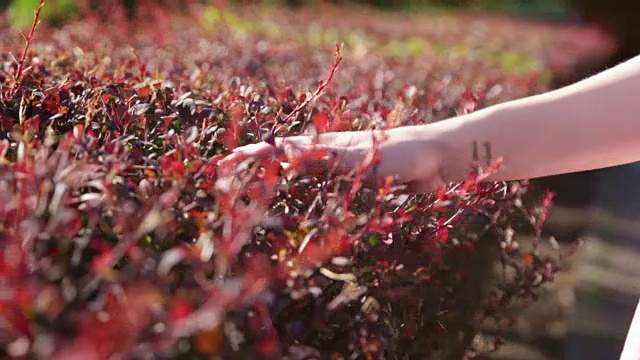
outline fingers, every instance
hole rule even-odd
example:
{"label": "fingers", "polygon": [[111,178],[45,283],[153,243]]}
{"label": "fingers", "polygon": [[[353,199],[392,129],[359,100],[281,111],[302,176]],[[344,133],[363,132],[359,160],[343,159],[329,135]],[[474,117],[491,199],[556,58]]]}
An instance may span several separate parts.
{"label": "fingers", "polygon": [[[289,159],[295,159],[297,155],[301,154],[307,148],[311,146],[311,142],[301,138],[276,138],[274,146],[266,142],[255,143],[246,145],[233,149],[230,154],[218,161],[218,166],[223,172],[231,170],[240,164],[248,160],[252,160],[259,161],[277,156],[282,155]],[[318,166],[311,165],[311,169],[317,168]]]}
{"label": "fingers", "polygon": [[319,176],[331,173],[333,166],[329,160],[307,160],[299,165],[301,169],[299,171],[300,173],[307,174],[315,176]]}
{"label": "fingers", "polygon": [[276,148],[270,145],[265,142],[260,143],[252,144],[240,147],[233,150],[231,154],[226,156],[217,163],[222,168],[227,168],[235,164],[238,164],[250,158],[259,159],[264,159],[276,155]]}
{"label": "fingers", "polygon": [[[344,149],[326,145],[314,144],[310,138],[302,137],[294,137],[290,138],[276,138],[276,147],[265,142],[251,144],[234,149],[231,154],[220,160],[218,164],[223,170],[229,170],[250,158],[258,161],[281,154],[290,160],[287,167],[295,168],[295,173],[301,173],[311,175],[333,174],[347,173],[353,170],[367,157],[369,149],[363,148],[351,148],[347,151]],[[435,176],[427,180],[418,180],[406,182],[406,191],[410,193],[430,193],[441,187],[447,185],[439,177]],[[331,159],[300,159],[306,150],[312,150],[310,148],[330,150],[335,154]],[[379,177],[371,168],[365,179],[365,184],[376,186]]]}
{"label": "fingers", "polygon": [[258,161],[272,157],[283,155],[289,159],[294,159],[307,149],[311,148],[313,142],[310,137],[299,137],[280,138],[276,138],[274,142],[275,146],[265,142],[250,144],[233,149],[230,154],[226,156],[217,163],[222,169],[228,169],[245,161],[251,159]]}
{"label": "fingers", "polygon": [[437,178],[434,178],[430,180],[423,180],[411,181],[405,184],[407,185],[406,191],[410,193],[419,194],[425,194],[430,193],[436,190],[441,187],[446,186],[445,182]]}
{"label": "fingers", "polygon": [[[268,158],[283,155],[295,168],[297,173],[304,173],[312,175],[317,175],[334,172],[339,173],[347,173],[355,169],[367,156],[366,148],[338,146],[332,143],[340,138],[336,135],[329,134],[321,140],[310,136],[297,136],[275,139],[275,146],[262,142],[243,146],[233,149],[231,153],[219,161],[218,165],[226,171],[250,159],[258,161]],[[334,155],[318,160],[316,151],[326,151]]]}
{"label": "fingers", "polygon": [[257,157],[262,157],[266,155],[271,155],[271,153],[275,153],[276,148],[273,146],[265,142],[261,142],[259,143],[251,144],[236,148],[232,150],[232,154],[243,154],[240,156],[252,157],[250,156]]}

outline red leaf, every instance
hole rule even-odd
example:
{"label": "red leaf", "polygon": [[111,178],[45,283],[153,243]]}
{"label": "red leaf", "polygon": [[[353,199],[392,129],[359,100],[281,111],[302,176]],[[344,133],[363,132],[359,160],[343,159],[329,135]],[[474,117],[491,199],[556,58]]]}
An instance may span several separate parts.
{"label": "red leaf", "polygon": [[94,271],[99,272],[111,267],[114,259],[113,254],[114,253],[110,250],[104,252],[100,255],[95,258],[92,263],[92,267]]}
{"label": "red leaf", "polygon": [[280,162],[273,160],[275,161],[269,161],[265,164],[264,169],[264,173],[262,177],[263,182],[266,186],[271,187],[277,185],[279,172],[281,167]]}
{"label": "red leaf", "polygon": [[533,263],[533,256],[530,254],[526,254],[522,256],[522,261],[525,266],[531,266]]}
{"label": "red leaf", "polygon": [[446,219],[442,218],[440,218],[437,223],[437,229],[435,235],[437,241],[441,243],[447,242],[449,238],[449,231],[446,225],[444,225],[446,221]]}
{"label": "red leaf", "polygon": [[165,155],[160,158],[160,163],[162,172],[167,176],[180,179],[184,176],[185,172],[185,165],[180,161],[176,160],[174,155]]}
{"label": "red leaf", "polygon": [[301,255],[303,262],[308,265],[313,265],[322,262],[326,257],[324,250],[321,246],[316,243],[311,243],[306,246],[304,251]]}
{"label": "red leaf", "polygon": [[259,354],[264,358],[272,358],[278,354],[279,350],[279,343],[277,334],[275,330],[271,330],[268,335],[267,335],[258,342],[257,346]]}
{"label": "red leaf", "polygon": [[183,299],[177,299],[172,302],[170,309],[170,317],[172,321],[179,321],[185,319],[192,313],[193,309],[190,303]]}
{"label": "red leaf", "polygon": [[27,130],[32,130],[35,132],[41,131],[40,130],[41,119],[39,115],[35,115],[35,116],[30,118],[24,122],[24,129]]}
{"label": "red leaf", "polygon": [[314,126],[317,131],[317,132],[322,133],[327,131],[327,127],[329,123],[330,119],[330,117],[327,111],[325,110],[315,114],[313,117],[313,122]]}
{"label": "red leaf", "polygon": [[0,142],[0,159],[4,159],[10,147],[9,143],[7,142]]}

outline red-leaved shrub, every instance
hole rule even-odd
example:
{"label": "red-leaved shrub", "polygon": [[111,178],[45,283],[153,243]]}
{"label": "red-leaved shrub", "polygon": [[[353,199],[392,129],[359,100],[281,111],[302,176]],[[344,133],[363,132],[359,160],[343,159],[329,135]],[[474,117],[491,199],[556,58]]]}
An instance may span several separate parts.
{"label": "red-leaved shrub", "polygon": [[[483,172],[471,172],[468,180],[426,195],[407,195],[390,178],[374,187],[362,186],[362,176],[376,156],[350,175],[296,175],[277,158],[219,167],[218,162],[235,146],[258,142],[274,131],[282,136],[307,131],[368,129],[434,121],[547,89],[549,66],[561,67],[570,52],[579,53],[584,42],[567,42],[579,32],[574,29],[549,29],[536,23],[515,26],[505,19],[458,20],[435,16],[391,19],[385,14],[328,9],[316,18],[316,12],[244,8],[234,12],[198,6],[191,17],[157,16],[133,22],[88,18],[57,29],[40,27],[23,52],[15,32],[2,25],[2,46],[24,57],[0,53],[0,340],[2,357],[70,359],[160,358],[299,359],[425,359],[447,351],[462,322],[471,324],[467,339],[485,318],[499,317],[501,308],[518,298],[535,298],[540,285],[552,280],[558,263],[536,251],[540,228],[551,203],[551,196],[527,200],[528,183],[482,183]],[[474,277],[465,265],[483,241],[500,257],[506,277],[482,297],[461,300],[460,291]],[[512,236],[520,230],[537,233],[535,242],[521,246]],[[462,301],[477,304],[468,316],[457,312]],[[559,57],[546,48],[557,41],[565,50]],[[335,39],[346,44],[333,53]],[[302,156],[323,157],[316,150]]]}

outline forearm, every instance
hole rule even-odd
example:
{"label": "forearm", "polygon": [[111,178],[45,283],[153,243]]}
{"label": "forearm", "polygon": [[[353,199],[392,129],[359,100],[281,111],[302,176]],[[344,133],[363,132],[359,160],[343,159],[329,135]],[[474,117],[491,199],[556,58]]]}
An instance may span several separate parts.
{"label": "forearm", "polygon": [[473,161],[474,143],[478,144],[478,155],[480,162],[488,155],[503,158],[504,169],[494,175],[493,180],[510,180],[531,178],[619,165],[640,160],[640,117],[637,112],[640,107],[640,56],[586,80],[562,89],[539,95],[502,104],[467,115],[437,123],[413,128],[398,129],[394,136],[416,144],[422,139],[436,139],[442,144],[444,160],[441,172],[448,180],[455,181],[463,179],[468,172]]}

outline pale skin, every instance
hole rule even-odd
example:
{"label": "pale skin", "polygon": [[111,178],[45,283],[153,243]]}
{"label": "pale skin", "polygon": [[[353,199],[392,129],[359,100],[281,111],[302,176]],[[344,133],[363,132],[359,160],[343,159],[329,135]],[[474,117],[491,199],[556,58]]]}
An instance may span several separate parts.
{"label": "pale skin", "polygon": [[[527,179],[621,165],[640,160],[640,55],[592,77],[566,87],[546,93],[500,104],[469,114],[430,124],[402,127],[386,130],[386,140],[379,145],[381,160],[375,173],[380,177],[393,176],[409,186],[410,191],[423,192],[432,190],[445,183],[465,180],[475,160],[484,161],[488,158],[502,158],[503,168],[487,179],[494,181]],[[317,147],[331,150],[336,156],[338,172],[349,172],[364,160],[373,147],[372,131],[354,131],[321,134],[319,144],[314,145],[311,136],[277,137],[275,147],[263,142],[238,148],[222,163],[252,157],[266,157],[280,150],[290,157],[296,156],[296,150]]]}

